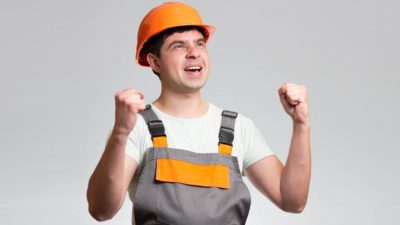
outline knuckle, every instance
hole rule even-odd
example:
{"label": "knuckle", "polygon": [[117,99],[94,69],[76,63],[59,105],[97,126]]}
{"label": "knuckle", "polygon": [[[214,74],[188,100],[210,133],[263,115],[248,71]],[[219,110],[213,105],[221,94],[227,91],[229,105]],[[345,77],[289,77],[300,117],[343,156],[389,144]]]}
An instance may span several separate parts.
{"label": "knuckle", "polygon": [[136,113],[138,112],[138,107],[134,106],[136,105],[131,105],[130,108],[130,110]]}
{"label": "knuckle", "polygon": [[132,104],[132,103],[129,99],[126,99],[122,100],[122,103],[127,106],[131,106]]}

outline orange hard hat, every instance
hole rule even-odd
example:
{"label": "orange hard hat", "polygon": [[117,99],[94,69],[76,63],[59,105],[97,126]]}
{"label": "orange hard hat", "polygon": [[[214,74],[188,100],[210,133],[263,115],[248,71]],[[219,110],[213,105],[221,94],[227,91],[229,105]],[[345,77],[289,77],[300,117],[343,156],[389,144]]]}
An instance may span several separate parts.
{"label": "orange hard hat", "polygon": [[144,44],[147,41],[152,37],[167,29],[175,27],[184,26],[197,26],[203,28],[207,33],[205,38],[206,42],[213,33],[216,27],[204,24],[198,12],[192,7],[182,3],[176,2],[168,2],[160,5],[152,9],[143,19],[140,25],[138,33],[138,39],[136,51],[136,60],[140,65],[145,66],[149,66],[146,55],[142,55],[140,54]]}

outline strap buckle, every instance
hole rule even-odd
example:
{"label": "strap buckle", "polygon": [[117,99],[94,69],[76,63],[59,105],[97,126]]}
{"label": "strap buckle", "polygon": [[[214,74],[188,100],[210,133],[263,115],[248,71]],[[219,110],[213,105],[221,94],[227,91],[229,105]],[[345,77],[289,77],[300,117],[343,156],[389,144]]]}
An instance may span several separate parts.
{"label": "strap buckle", "polygon": [[237,118],[238,114],[239,113],[231,111],[225,110],[222,112],[222,116],[233,118],[235,118],[233,119]]}
{"label": "strap buckle", "polygon": [[161,120],[151,120],[153,121],[149,121],[148,124],[149,130],[152,136],[152,137],[165,136],[165,129]]}
{"label": "strap buckle", "polygon": [[234,130],[232,128],[221,126],[219,134],[219,143],[227,144],[232,146],[232,145],[234,138]]}

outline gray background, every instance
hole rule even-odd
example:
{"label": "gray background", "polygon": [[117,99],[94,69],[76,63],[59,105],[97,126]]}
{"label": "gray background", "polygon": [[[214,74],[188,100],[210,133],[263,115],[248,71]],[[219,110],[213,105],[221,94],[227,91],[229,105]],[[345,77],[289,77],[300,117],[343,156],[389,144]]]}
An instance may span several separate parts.
{"label": "gray background", "polygon": [[[186,1],[198,9],[206,22],[218,27],[209,44],[209,53],[212,60],[211,77],[203,92],[206,99],[224,108],[236,110],[253,119],[277,155],[285,162],[291,134],[291,122],[280,105],[276,89],[284,82],[294,82],[308,85],[312,120],[312,155],[313,160],[312,181],[308,204],[304,212],[298,215],[281,212],[251,186],[253,204],[247,224],[398,224],[400,211],[398,145],[400,108],[398,104],[400,33],[400,1],[379,0],[295,1],[226,1]],[[114,93],[129,86],[144,91],[148,103],[158,96],[160,88],[157,78],[146,68],[139,67],[134,61],[137,28],[144,14],[161,1],[107,1],[59,0],[15,1],[0,0],[0,155],[0,224],[8,225],[15,224],[98,224],[89,216],[85,194],[88,180],[103,150],[107,134],[112,126],[114,115]],[[126,201],[122,209],[113,219],[102,224],[130,224],[130,202]]]}

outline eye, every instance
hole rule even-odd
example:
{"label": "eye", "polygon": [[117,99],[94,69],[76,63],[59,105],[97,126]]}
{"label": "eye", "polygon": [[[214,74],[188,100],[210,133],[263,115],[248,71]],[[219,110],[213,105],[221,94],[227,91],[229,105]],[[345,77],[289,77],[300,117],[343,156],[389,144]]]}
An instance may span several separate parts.
{"label": "eye", "polygon": [[205,41],[201,40],[203,41],[198,41],[197,43],[197,47],[200,48],[204,48],[206,45]]}
{"label": "eye", "polygon": [[178,43],[174,45],[175,50],[176,49],[180,49],[185,48],[185,45],[181,43]]}

